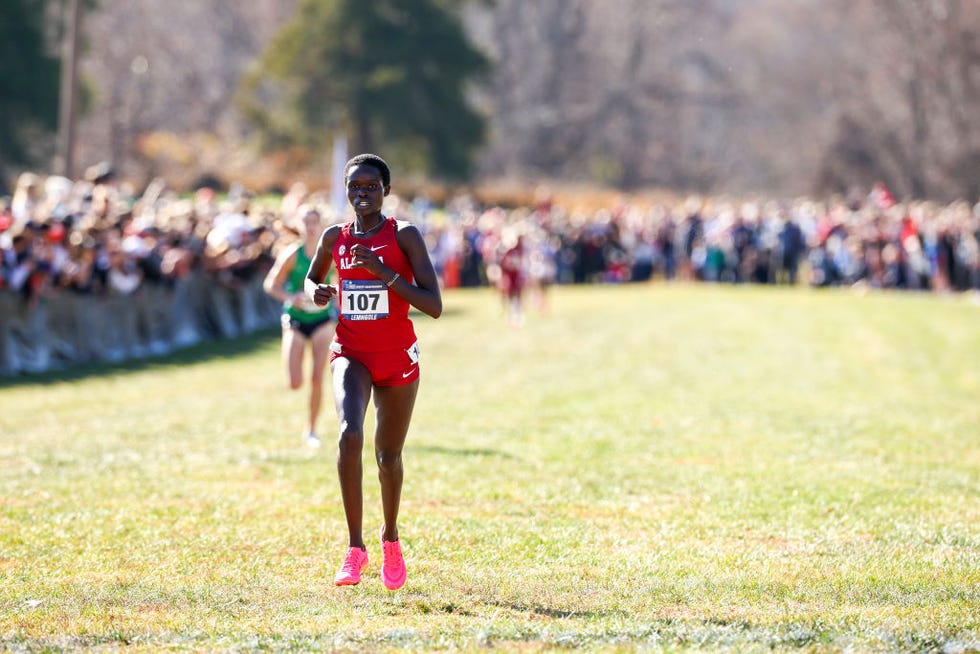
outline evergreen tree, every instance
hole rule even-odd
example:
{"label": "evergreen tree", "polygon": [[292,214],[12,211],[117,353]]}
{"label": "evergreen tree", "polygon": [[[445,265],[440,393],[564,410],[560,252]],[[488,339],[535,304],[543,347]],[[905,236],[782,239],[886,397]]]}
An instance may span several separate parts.
{"label": "evergreen tree", "polygon": [[415,168],[450,177],[463,177],[469,172],[474,149],[484,140],[485,120],[467,103],[466,84],[488,69],[488,60],[468,42],[454,0],[302,0],[294,19],[276,35],[257,68],[245,79],[241,105],[247,118],[268,138],[281,143],[323,138],[340,131],[349,135],[356,151],[384,150],[387,156]]}
{"label": "evergreen tree", "polygon": [[60,62],[57,56],[52,54],[45,38],[44,27],[47,0],[3,0],[0,4],[0,166],[26,163],[33,148],[33,141],[44,135],[50,135],[57,127]]}

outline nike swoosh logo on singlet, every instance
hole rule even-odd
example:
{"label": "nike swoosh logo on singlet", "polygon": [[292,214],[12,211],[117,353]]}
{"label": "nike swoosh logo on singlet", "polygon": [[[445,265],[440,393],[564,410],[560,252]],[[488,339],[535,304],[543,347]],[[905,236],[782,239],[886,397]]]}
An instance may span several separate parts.
{"label": "nike swoosh logo on singlet", "polygon": [[370,250],[373,252],[381,249],[387,246],[387,244],[385,244],[378,246],[370,247]]}

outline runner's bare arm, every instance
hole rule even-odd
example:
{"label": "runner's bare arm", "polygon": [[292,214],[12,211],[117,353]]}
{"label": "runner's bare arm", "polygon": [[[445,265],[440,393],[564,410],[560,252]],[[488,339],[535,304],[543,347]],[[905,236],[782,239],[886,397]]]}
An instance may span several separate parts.
{"label": "runner's bare arm", "polygon": [[[421,233],[415,225],[399,221],[396,233],[396,240],[410,262],[415,280],[415,285],[398,277],[390,287],[416,308],[434,318],[438,318],[442,312],[442,299],[437,277]],[[383,281],[388,282],[394,274],[393,270]]]}
{"label": "runner's bare arm", "polygon": [[321,236],[304,283],[304,287],[306,292],[318,306],[325,306],[338,291],[336,286],[324,283],[333,263],[332,254],[334,244],[341,230],[340,224],[326,228]]}

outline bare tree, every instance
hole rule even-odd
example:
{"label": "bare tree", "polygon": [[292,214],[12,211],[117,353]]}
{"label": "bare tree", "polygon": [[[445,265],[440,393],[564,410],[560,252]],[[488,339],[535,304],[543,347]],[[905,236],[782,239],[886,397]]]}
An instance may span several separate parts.
{"label": "bare tree", "polygon": [[245,3],[228,0],[173,0],[164,4],[146,0],[100,0],[99,9],[85,20],[87,49],[82,73],[93,93],[93,105],[81,124],[83,146],[80,159],[90,161],[110,158],[123,173],[138,174],[144,164],[137,151],[138,139],[145,133],[164,129],[179,134],[198,132],[237,134],[240,128],[230,106],[230,98],[244,69],[251,63],[276,26],[289,15],[294,0],[255,0]]}
{"label": "bare tree", "polygon": [[[975,0],[641,0],[498,0],[469,7],[465,26],[495,64],[492,80],[473,94],[489,117],[489,140],[478,157],[482,177],[547,178],[591,181],[627,188],[652,185],[708,191],[765,191],[783,193],[844,190],[883,179],[897,194],[940,198],[979,197],[980,185],[980,3]],[[230,101],[239,79],[296,5],[296,0],[174,0],[165,4],[148,0],[100,0],[99,9],[85,20],[88,48],[82,68],[96,103],[80,126],[80,163],[110,156],[124,169],[144,162],[134,148],[143,134],[161,130],[179,134],[213,133],[223,146],[248,136]]]}
{"label": "bare tree", "polygon": [[822,182],[826,186],[840,185],[840,176],[869,180],[872,176],[884,180],[897,194],[918,197],[976,197],[980,192],[980,121],[976,121],[976,107],[980,105],[980,5],[972,0],[864,0],[840,3],[834,16],[840,19],[837,28],[863,45],[861,55],[838,61],[841,78],[847,83],[837,88],[840,108],[840,131],[835,145],[827,151]]}

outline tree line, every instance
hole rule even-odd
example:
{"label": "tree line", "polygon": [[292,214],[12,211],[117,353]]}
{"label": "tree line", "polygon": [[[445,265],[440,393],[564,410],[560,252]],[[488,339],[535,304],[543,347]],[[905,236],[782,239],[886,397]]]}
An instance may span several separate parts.
{"label": "tree line", "polygon": [[[356,149],[382,149],[405,170],[437,178],[471,181],[499,178],[569,180],[626,189],[657,187],[705,192],[834,193],[882,181],[899,196],[947,200],[980,197],[980,123],[973,114],[980,103],[980,4],[972,0],[611,0],[380,0],[368,4],[350,0],[202,0],[100,0],[86,5],[83,83],[91,100],[80,130],[84,160],[111,159],[121,170],[144,177],[165,172],[154,135],[173,134],[179,143],[204,132],[217,142],[210,162],[198,154],[170,155],[180,165],[217,167],[232,160],[226,153],[241,145],[312,152],[299,162],[312,167],[333,136],[343,131]],[[9,175],[20,166],[49,162],[57,96],[59,0],[7,0],[0,11],[0,164]]]}

